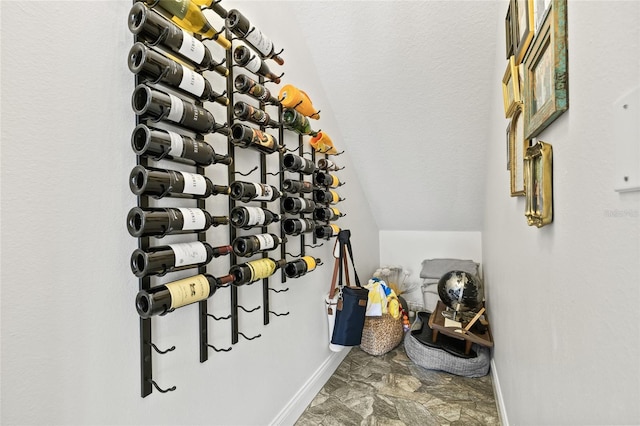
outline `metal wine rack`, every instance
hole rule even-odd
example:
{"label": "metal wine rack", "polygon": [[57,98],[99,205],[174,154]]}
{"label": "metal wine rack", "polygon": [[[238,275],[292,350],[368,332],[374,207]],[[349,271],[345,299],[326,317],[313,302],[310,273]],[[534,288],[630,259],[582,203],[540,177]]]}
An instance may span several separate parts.
{"label": "metal wine rack", "polygon": [[[235,38],[229,29],[224,28],[218,34],[225,32],[226,37],[231,43],[231,48],[225,51],[225,59],[221,62],[230,70],[226,80],[226,92],[221,95],[229,99],[225,117],[227,130],[238,120],[234,114],[234,104],[237,93],[245,101],[255,104],[262,110],[268,108],[277,112],[277,126],[268,128],[261,126],[259,130],[268,131],[278,130],[278,143],[284,147],[277,153],[269,155],[278,156],[278,170],[272,173],[267,170],[267,154],[253,150],[237,148],[231,141],[230,131],[227,137],[227,153],[234,161],[228,167],[227,176],[229,185],[240,176],[248,176],[258,170],[261,183],[268,183],[269,176],[278,177],[280,189],[286,173],[293,174],[283,168],[283,157],[285,152],[294,152],[301,157],[308,156],[314,163],[317,158],[316,152],[311,147],[305,148],[303,134],[298,134],[297,143],[293,148],[287,148],[285,138],[291,130],[286,128],[282,121],[283,109],[282,105],[268,105],[236,92],[234,88],[235,75],[242,73],[253,76],[262,85],[273,83],[262,76],[254,74],[234,63],[233,51],[241,39]],[[262,308],[264,325],[270,324],[270,315],[285,316],[290,312],[275,312],[271,310],[269,300],[270,292],[277,294],[287,292],[289,288],[277,289],[270,287],[270,279],[265,277],[262,281],[262,306],[247,308],[240,304],[240,292],[256,283],[240,286],[230,284],[230,313],[226,316],[216,316],[208,313],[207,300],[198,302],[199,314],[199,358],[201,363],[208,360],[209,349],[219,352],[229,352],[231,348],[217,348],[209,343],[209,318],[216,321],[231,320],[231,344],[237,344],[240,336],[248,340],[258,339],[262,335],[247,336],[240,331],[240,310],[245,314],[254,312]],[[152,350],[159,354],[164,354],[175,350],[175,345],[163,351],[152,342],[152,319],[139,318],[140,338],[141,386],[141,396],[146,397],[155,389],[162,393],[174,391],[177,387],[161,388],[153,378]],[[299,237],[299,246],[295,245],[283,231],[281,225],[284,215],[280,206],[281,198],[277,198],[269,208],[267,202],[260,202],[261,208],[268,208],[281,216],[277,224],[279,236],[283,239],[280,245],[280,257],[285,260],[287,256],[295,258],[305,256],[306,248],[320,247],[314,233],[312,237],[312,244],[307,244],[307,238],[303,232]],[[144,123],[154,127],[159,121],[176,133],[191,135],[189,131],[162,121],[164,117],[154,121],[135,115],[136,125]],[[247,159],[257,155],[257,166],[250,171],[236,170],[237,160],[240,156]],[[134,74],[135,87],[141,83],[157,86],[172,92],[172,88],[165,88],[157,81],[151,81]],[[152,207],[153,200],[148,196],[137,195],[137,206],[141,208]],[[152,276],[139,277],[139,290],[149,290],[152,286]],[[136,164],[146,167],[154,165],[156,161],[143,156],[136,156]],[[138,247],[145,251],[151,247],[150,237],[138,237]],[[210,7],[223,19],[227,12],[218,0]],[[238,230],[229,223],[229,245],[238,237]],[[206,230],[195,233],[197,241],[206,242],[207,234]],[[206,210],[206,201],[198,198],[195,202],[197,208]],[[228,197],[228,213],[238,204],[233,198]],[[229,256],[230,267],[238,263],[235,253],[231,252]],[[205,176],[205,167],[193,166],[195,173]],[[190,97],[191,101],[204,108],[203,102],[198,97]],[[300,173],[297,177],[301,182],[310,177],[313,186],[313,177]],[[207,272],[207,266],[201,266],[196,268],[199,275]],[[157,0],[148,6],[164,15],[162,10],[155,7],[159,0]],[[285,284],[287,277],[283,267],[281,273],[281,282]],[[205,143],[203,134],[195,134],[194,138]],[[299,247],[299,253],[291,253],[293,246]],[[267,252],[261,252],[262,258],[269,257]],[[261,232],[266,233],[268,227],[263,225]],[[304,213],[300,213],[299,218],[307,218]],[[141,41],[134,34],[134,42]],[[180,97],[185,97],[184,93],[179,93]],[[328,154],[319,154],[327,158]]]}

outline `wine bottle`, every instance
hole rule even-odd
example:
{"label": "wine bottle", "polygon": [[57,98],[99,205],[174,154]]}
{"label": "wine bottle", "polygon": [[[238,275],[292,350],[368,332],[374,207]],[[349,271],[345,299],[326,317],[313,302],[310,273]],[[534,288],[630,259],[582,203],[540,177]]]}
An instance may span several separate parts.
{"label": "wine bottle", "polygon": [[163,169],[147,167],[135,165],[130,174],[129,185],[132,192],[136,195],[145,195],[157,198],[169,197],[200,198],[206,198],[212,195],[225,194],[229,194],[229,187],[221,185],[214,185],[208,177],[199,174]]}
{"label": "wine bottle", "polygon": [[278,189],[272,185],[260,183],[239,181],[233,181],[230,186],[230,197],[235,200],[244,202],[255,201],[273,201],[282,195]]}
{"label": "wine bottle", "polygon": [[260,84],[244,74],[238,74],[234,80],[234,87],[240,93],[249,95],[263,103],[268,104],[279,105],[279,102],[264,85]]}
{"label": "wine bottle", "polygon": [[315,163],[309,160],[297,155],[290,153],[286,153],[283,158],[283,165],[285,169],[291,172],[298,172],[304,174],[312,174],[316,169]]}
{"label": "wine bottle", "polygon": [[131,72],[145,78],[151,79],[155,83],[159,82],[181,90],[187,94],[195,96],[204,100],[213,101],[225,106],[229,104],[228,98],[214,91],[209,81],[200,74],[185,66],[173,60],[156,51],[149,48],[142,42],[137,42],[130,48],[128,59],[128,66]]}
{"label": "wine bottle", "polygon": [[235,116],[242,120],[248,121],[262,126],[277,127],[279,123],[271,119],[270,115],[264,111],[260,109],[241,101],[239,101],[234,104],[234,112]]}
{"label": "wine bottle", "polygon": [[139,248],[134,250],[131,256],[131,268],[133,273],[138,277],[142,277],[152,275],[163,275],[170,272],[206,265],[214,258],[228,254],[232,251],[232,245],[213,247],[206,242],[194,241],[196,242],[181,243],[152,247],[145,251]]}
{"label": "wine bottle", "polygon": [[176,96],[150,87],[144,84],[139,84],[134,90],[132,97],[132,106],[135,114],[147,119],[158,120],[166,119],[198,133],[209,133],[217,131],[224,134],[228,134],[228,128],[225,126],[217,125],[213,116],[209,111],[188,101],[183,100]]}
{"label": "wine bottle", "polygon": [[201,274],[153,287],[147,290],[140,290],[136,296],[135,302],[137,311],[140,317],[147,319],[157,315],[163,315],[183,306],[205,300],[213,295],[218,288],[233,282],[234,278],[231,274],[220,277],[215,277],[208,274]]}
{"label": "wine bottle", "polygon": [[294,218],[286,218],[282,223],[282,229],[285,234],[294,236],[299,235],[303,233],[313,232],[317,224],[312,220],[308,219]]}
{"label": "wine bottle", "polygon": [[195,208],[154,207],[150,208],[133,207],[127,215],[127,229],[132,236],[137,238],[154,236],[160,238],[166,235],[184,234],[205,231],[212,226],[225,225],[229,223],[229,219],[225,216],[211,216],[208,211]]}
{"label": "wine bottle", "polygon": [[290,193],[311,193],[314,188],[311,182],[293,180],[291,179],[285,179],[282,184],[283,191]]}
{"label": "wine bottle", "polygon": [[269,258],[264,258],[251,261],[241,264],[232,266],[229,272],[234,278],[234,285],[245,285],[268,277],[274,274],[276,270],[282,267],[286,263],[285,259],[276,260]]}
{"label": "wine bottle", "polygon": [[255,207],[235,206],[230,212],[230,223],[235,227],[245,229],[250,229],[254,227],[260,227],[269,225],[280,220],[280,216],[269,210],[259,207]]}
{"label": "wine bottle", "polygon": [[321,261],[319,258],[315,258],[311,256],[304,256],[300,258],[286,263],[283,269],[285,273],[288,278],[297,278],[309,272],[313,271],[316,267]]}
{"label": "wine bottle", "polygon": [[341,169],[332,161],[328,159],[324,158],[320,158],[319,160],[318,158],[317,168],[321,170],[332,171],[337,171]]}
{"label": "wine bottle", "polygon": [[317,238],[324,239],[329,239],[332,237],[337,236],[341,229],[335,224],[331,224],[329,225],[317,226],[314,231]]}
{"label": "wine bottle", "polygon": [[226,27],[236,36],[254,49],[262,59],[272,59],[280,65],[284,65],[284,60],[276,53],[272,41],[265,36],[261,31],[251,24],[249,20],[241,13],[237,9],[233,9],[228,12],[225,22]]}
{"label": "wine bottle", "polygon": [[258,56],[252,55],[250,50],[245,46],[239,46],[234,49],[233,58],[236,63],[253,73],[264,77],[278,84],[281,82],[280,78],[271,72],[268,66]]}
{"label": "wine bottle", "polygon": [[148,5],[153,6],[157,4],[172,16],[171,20],[181,27],[194,33],[201,35],[203,39],[213,39],[226,50],[231,49],[231,42],[223,36],[221,32],[217,31],[209,22],[199,7],[190,0],[144,0]]}
{"label": "wine bottle", "polygon": [[304,198],[287,196],[282,199],[282,208],[285,213],[292,214],[305,213],[309,213],[313,212],[316,206],[315,202]]}
{"label": "wine bottle", "polygon": [[282,105],[286,108],[292,108],[307,117],[314,119],[320,119],[319,111],[316,110],[307,94],[303,91],[292,85],[285,85],[280,89],[278,97]]}
{"label": "wine bottle", "polygon": [[221,0],[192,0],[192,2],[199,6],[203,8],[207,8],[211,9],[221,17],[226,19],[228,12],[219,4]]}
{"label": "wine bottle", "polygon": [[280,150],[282,148],[275,137],[258,129],[252,128],[241,123],[234,123],[231,127],[231,142],[235,145],[244,148],[250,148],[255,149],[266,154],[270,154]]}
{"label": "wine bottle", "polygon": [[345,215],[336,208],[332,207],[317,207],[313,213],[313,218],[314,220],[327,222],[336,220]]}
{"label": "wine bottle", "polygon": [[335,188],[343,185],[337,176],[327,173],[320,171],[314,174],[314,182],[317,186],[321,186]]}
{"label": "wine bottle", "polygon": [[319,189],[315,189],[313,193],[313,198],[316,203],[329,204],[335,204],[343,200],[338,193],[332,190]]}
{"label": "wine bottle", "polygon": [[324,132],[318,131],[317,134],[312,137],[309,142],[310,146],[317,152],[325,154],[332,154],[337,155],[338,153],[335,147],[331,138]]}
{"label": "wine bottle", "polygon": [[146,208],[134,207],[129,212],[127,216],[127,229],[131,236],[139,238],[140,237],[155,236],[159,238],[171,234],[178,234],[202,232],[213,226],[228,224],[228,218],[224,216],[212,216],[205,210],[197,208]]}
{"label": "wine bottle", "polygon": [[209,70],[214,71],[224,77],[228,76],[229,70],[219,62],[214,61],[210,50],[200,41],[174,23],[168,20],[155,11],[150,9],[142,2],[135,2],[129,13],[128,26],[131,32],[146,42],[152,45],[160,45],[175,54],[182,60],[190,64],[199,71]]}
{"label": "wine bottle", "polygon": [[157,161],[164,159],[183,162],[199,166],[206,166],[218,163],[228,165],[232,164],[232,156],[217,154],[209,144],[203,141],[196,140],[188,136],[183,135],[170,131],[151,128],[143,124],[139,124],[134,129],[132,133],[131,142],[132,148],[136,155],[147,157]]}
{"label": "wine bottle", "polygon": [[232,243],[233,251],[238,257],[250,257],[259,252],[264,252],[272,250],[278,247],[283,241],[280,237],[275,234],[269,233],[264,233],[255,235],[236,237]]}
{"label": "wine bottle", "polygon": [[307,118],[293,109],[285,109],[283,113],[283,123],[287,128],[296,132],[303,135],[310,135],[314,136],[318,133],[311,128],[309,121]]}

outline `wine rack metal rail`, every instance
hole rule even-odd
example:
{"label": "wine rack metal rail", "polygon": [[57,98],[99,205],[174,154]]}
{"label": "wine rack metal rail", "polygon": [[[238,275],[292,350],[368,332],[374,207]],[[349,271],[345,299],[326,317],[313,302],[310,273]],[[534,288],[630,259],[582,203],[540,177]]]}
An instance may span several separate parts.
{"label": "wine rack metal rail", "polygon": [[[263,278],[262,283],[262,306],[251,308],[244,307],[240,303],[239,286],[230,285],[230,314],[218,317],[208,312],[207,300],[198,302],[199,316],[199,358],[201,363],[208,360],[210,348],[216,352],[229,352],[233,347],[217,348],[209,343],[209,319],[216,321],[231,320],[231,344],[237,344],[240,336],[248,340],[258,339],[262,335],[247,336],[240,331],[239,312],[252,313],[262,308],[264,325],[270,324],[270,316],[287,316],[290,312],[275,312],[270,309],[269,296],[271,291],[275,294],[287,292],[289,288],[275,289],[270,287],[268,278]],[[283,166],[284,152],[296,152],[300,157],[309,156],[314,163],[318,157],[313,149],[305,149],[303,134],[298,134],[297,145],[290,149],[286,147],[285,140],[288,132],[293,132],[284,126],[282,121],[283,109],[282,105],[269,105],[259,102],[259,109],[277,108],[277,122],[278,142],[285,148],[277,154],[270,154],[279,156],[279,170],[269,173],[267,169],[267,154],[261,152],[241,149],[241,151],[252,151],[254,155],[258,155],[258,166],[248,172],[236,170],[238,150],[231,141],[231,133],[227,137],[227,154],[235,160],[228,166],[228,185],[240,176],[247,176],[258,170],[261,183],[268,183],[268,176],[279,176],[279,188],[282,188],[286,171]],[[145,397],[152,393],[154,388],[161,393],[174,391],[176,387],[163,388],[153,379],[153,351],[161,355],[175,350],[175,346],[165,349],[158,348],[152,341],[152,319],[139,318],[140,340],[141,386],[141,396]],[[235,96],[234,79],[241,67],[243,73],[254,74],[234,63],[233,56],[233,47],[239,40],[225,27],[224,33],[233,46],[226,51],[223,63],[229,71],[226,81],[226,93],[222,93],[230,100],[226,110],[227,130],[236,120],[233,109]],[[278,226],[281,239],[280,250],[281,259],[291,256],[295,258],[305,256],[306,248],[315,248],[320,246],[314,234],[312,238],[312,244],[307,244],[305,232],[299,235],[299,253],[291,253],[292,246],[280,226],[285,214],[280,210],[281,219]],[[141,208],[152,208],[150,196],[137,195],[137,206]],[[149,290],[152,286],[152,279],[149,275],[139,278],[139,290]],[[150,237],[138,237],[138,247],[146,252],[151,246]],[[136,164],[149,168],[154,161],[146,157],[137,155]],[[238,235],[237,229],[229,224],[229,245]],[[143,123],[153,126],[154,121],[135,115],[136,125]],[[214,10],[221,16],[226,13],[219,0],[216,0]],[[157,84],[134,74],[135,86],[142,83]],[[197,241],[206,242],[207,230],[196,233]],[[206,210],[206,203],[204,199],[196,199],[196,208]],[[257,81],[263,85],[271,83],[262,76],[255,74]],[[230,267],[238,262],[235,254],[231,252],[229,256]],[[194,166],[195,173],[205,176],[205,168],[199,166]],[[236,206],[237,202],[229,196],[228,212]],[[178,126],[168,126],[178,133],[189,134]],[[196,268],[199,275],[207,272],[207,266],[201,266]],[[282,267],[281,274],[281,282],[285,284],[287,277]],[[202,134],[195,134],[195,139],[206,143]],[[201,100],[194,97],[191,100],[198,105],[204,107]],[[298,174],[299,181],[304,181],[305,176],[302,172]],[[261,233],[267,233],[267,226],[262,226]],[[261,208],[267,208],[267,202],[261,202]],[[134,43],[140,41],[138,36],[134,35]],[[299,213],[300,218],[305,218],[305,213]],[[262,257],[268,257],[267,253],[263,252]],[[259,128],[264,131],[270,131],[264,127]],[[328,154],[318,154],[327,158]],[[139,0],[132,0],[134,4]]]}

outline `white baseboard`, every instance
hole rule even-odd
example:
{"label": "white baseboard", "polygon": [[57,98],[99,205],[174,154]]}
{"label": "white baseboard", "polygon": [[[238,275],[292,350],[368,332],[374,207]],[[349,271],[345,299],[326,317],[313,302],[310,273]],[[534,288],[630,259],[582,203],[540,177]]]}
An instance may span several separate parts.
{"label": "white baseboard", "polygon": [[496,401],[498,413],[500,418],[501,426],[509,426],[509,423],[501,389],[497,371],[493,357],[491,361],[491,366],[492,380],[494,389],[494,393]]}
{"label": "white baseboard", "polygon": [[352,348],[348,348],[340,352],[333,352],[296,393],[293,397],[270,423],[269,426],[284,426],[293,425],[329,379]]}

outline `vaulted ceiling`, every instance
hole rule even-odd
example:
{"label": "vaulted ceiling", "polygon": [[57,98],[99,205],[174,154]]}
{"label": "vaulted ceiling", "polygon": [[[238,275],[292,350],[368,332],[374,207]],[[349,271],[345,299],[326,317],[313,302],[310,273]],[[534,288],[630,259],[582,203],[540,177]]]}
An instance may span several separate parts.
{"label": "vaulted ceiling", "polygon": [[380,230],[481,231],[484,205],[485,146],[502,141],[488,141],[491,101],[500,86],[494,79],[498,9],[503,3],[496,1],[452,1],[297,1],[290,8],[303,25],[302,32],[326,95],[334,101],[329,107],[334,111],[341,133]]}

